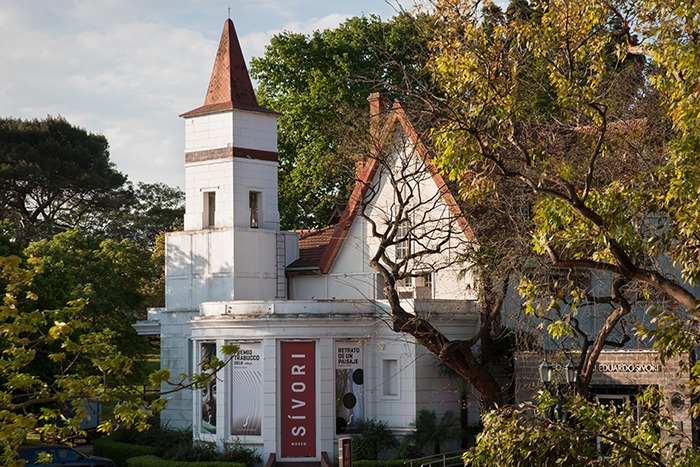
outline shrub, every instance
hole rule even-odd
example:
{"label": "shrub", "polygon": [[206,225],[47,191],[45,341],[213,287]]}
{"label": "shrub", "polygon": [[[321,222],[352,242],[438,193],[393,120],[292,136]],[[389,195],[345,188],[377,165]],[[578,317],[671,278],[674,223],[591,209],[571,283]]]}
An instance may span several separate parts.
{"label": "shrub", "polygon": [[[96,446],[96,454],[113,458],[119,467],[127,467],[126,458],[151,454],[162,460],[189,462],[193,465],[203,462],[222,462],[228,465],[240,464],[249,466],[261,463],[262,459],[255,449],[245,447],[237,440],[233,442],[224,442],[224,450],[219,450],[216,443],[203,441],[193,441],[191,429],[182,430],[164,429],[156,427],[144,432],[138,432],[134,430],[120,430],[106,438],[102,438]],[[107,446],[98,448],[98,444]]]}
{"label": "shrub", "polygon": [[183,445],[191,446],[192,442],[192,429],[180,429],[162,428],[155,425],[149,429],[141,432],[134,429],[121,429],[109,436],[109,438],[126,443],[152,446],[156,448],[156,455],[163,457],[163,454],[172,452]]}
{"label": "shrub", "polygon": [[414,459],[419,458],[424,456],[422,450],[417,447],[415,441],[415,437],[413,433],[401,437],[399,441],[393,456],[397,459]]}
{"label": "shrub", "polygon": [[127,467],[127,460],[132,457],[156,454],[157,449],[151,446],[131,444],[114,440],[109,437],[97,439],[94,445],[93,451],[95,455],[111,458],[115,463],[116,467]]}
{"label": "shrub", "polygon": [[405,467],[405,460],[401,459],[402,460],[367,460],[353,461],[353,467]]}
{"label": "shrub", "polygon": [[128,460],[128,467],[246,467],[245,465],[240,463],[215,461],[211,462],[190,462],[170,460],[162,459],[156,456],[149,455],[145,456],[134,457]]}
{"label": "shrub", "polygon": [[238,462],[250,466],[262,462],[262,459],[255,449],[248,448],[244,446],[237,440],[234,442],[224,442],[224,449],[219,460],[230,462]]}
{"label": "shrub", "polygon": [[358,433],[352,436],[352,454],[353,460],[377,460],[381,454],[396,446],[396,438],[389,428],[387,423],[373,419],[360,421],[358,424]]}

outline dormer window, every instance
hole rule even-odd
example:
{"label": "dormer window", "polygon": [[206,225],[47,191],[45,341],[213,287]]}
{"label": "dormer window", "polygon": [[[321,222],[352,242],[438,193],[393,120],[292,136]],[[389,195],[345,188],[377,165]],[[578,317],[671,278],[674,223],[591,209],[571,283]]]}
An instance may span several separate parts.
{"label": "dormer window", "polygon": [[250,226],[252,228],[259,228],[260,212],[259,204],[260,202],[260,193],[251,191],[249,194]]}

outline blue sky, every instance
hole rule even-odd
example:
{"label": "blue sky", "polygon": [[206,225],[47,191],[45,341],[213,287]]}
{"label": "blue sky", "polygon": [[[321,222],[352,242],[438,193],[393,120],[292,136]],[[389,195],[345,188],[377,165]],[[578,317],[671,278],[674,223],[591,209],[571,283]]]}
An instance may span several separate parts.
{"label": "blue sky", "polygon": [[[181,186],[184,182],[184,122],[177,115],[202,105],[218,42],[229,7],[246,59],[262,55],[271,36],[284,30],[305,33],[336,26],[349,17],[375,13],[386,19],[395,14],[396,2],[388,3],[381,0],[5,0],[0,2],[0,117],[43,118],[49,115],[61,115],[73,124],[106,136],[110,144],[110,154],[118,169],[132,181],[159,182]],[[410,9],[412,1],[400,0],[400,4]]]}

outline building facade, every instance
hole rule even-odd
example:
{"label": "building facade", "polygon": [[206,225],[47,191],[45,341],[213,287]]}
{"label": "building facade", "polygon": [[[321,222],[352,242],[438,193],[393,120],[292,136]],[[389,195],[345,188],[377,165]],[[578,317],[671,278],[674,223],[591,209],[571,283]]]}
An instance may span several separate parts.
{"label": "building facade", "polygon": [[[374,185],[377,195],[369,215],[388,213],[393,198],[384,172],[369,164],[365,165],[355,195],[335,225],[312,232],[281,232],[277,204],[277,119],[279,115],[258,105],[231,19],[226,21],[203,106],[180,115],[185,119],[186,214],[183,231],[168,234],[166,241],[166,304],[137,327],[161,336],[161,365],[174,375],[204,372],[214,357],[226,361],[225,346],[236,345],[239,350],[222,370],[213,374],[205,388],[173,392],[161,417],[163,424],[175,428],[192,427],[194,438],[221,443],[236,440],[255,450],[267,461],[273,454],[280,461],[321,461],[336,452],[338,439],[355,431],[361,420],[378,419],[398,434],[409,432],[419,410],[460,412],[463,386],[441,374],[437,360],[408,335],[394,332],[388,322],[388,306],[382,295],[382,283],[368,261],[376,244],[366,218],[356,215],[363,186]],[[427,269],[424,275],[404,285],[405,301],[414,314],[430,311],[435,324],[449,324],[448,331],[459,338],[473,334],[476,325],[471,278],[447,266]],[[419,167],[421,162],[415,137],[399,105],[381,110],[386,144],[382,145],[396,161],[415,158]],[[435,173],[413,179],[432,200],[434,213],[455,210],[440,188]],[[468,232],[461,227],[452,232],[456,246]],[[478,403],[472,398],[470,405],[474,424],[478,421]],[[434,265],[454,260],[437,255],[428,261]],[[381,99],[375,95],[369,105],[377,113]]]}

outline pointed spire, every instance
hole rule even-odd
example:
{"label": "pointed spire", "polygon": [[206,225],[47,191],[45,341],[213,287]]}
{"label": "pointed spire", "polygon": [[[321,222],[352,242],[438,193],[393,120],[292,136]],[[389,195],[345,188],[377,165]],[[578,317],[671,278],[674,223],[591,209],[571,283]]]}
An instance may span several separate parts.
{"label": "pointed spire", "polygon": [[253,110],[267,112],[271,111],[258,105],[252,84],[232,20],[230,18],[225,21],[209,85],[203,106],[185,113],[181,117],[193,116],[205,113],[237,109]]}

